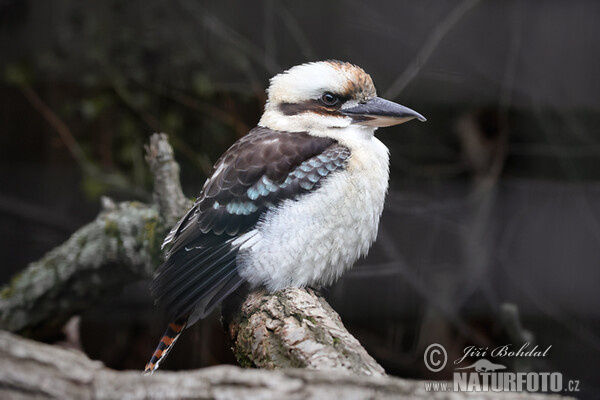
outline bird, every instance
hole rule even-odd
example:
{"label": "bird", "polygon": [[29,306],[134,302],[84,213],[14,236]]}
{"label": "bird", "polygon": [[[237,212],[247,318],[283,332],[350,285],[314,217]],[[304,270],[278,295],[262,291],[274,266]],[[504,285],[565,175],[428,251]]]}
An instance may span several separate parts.
{"label": "bird", "polygon": [[371,76],[355,64],[336,60],[327,60],[297,65],[271,78],[263,114],[256,127],[236,142],[218,159],[193,206],[174,226],[164,240],[162,247],[168,247],[164,263],[157,270],[150,290],[158,305],[163,306],[171,322],[144,370],[144,374],[152,374],[164,359],[184,329],[205,317],[226,298],[244,284],[252,288],[261,286],[272,292],[289,287],[322,287],[333,283],[362,256],[366,255],[376,237],[388,187],[389,173],[389,150],[374,134],[377,128],[396,125],[415,119],[427,121],[422,115],[407,107],[378,97]]}

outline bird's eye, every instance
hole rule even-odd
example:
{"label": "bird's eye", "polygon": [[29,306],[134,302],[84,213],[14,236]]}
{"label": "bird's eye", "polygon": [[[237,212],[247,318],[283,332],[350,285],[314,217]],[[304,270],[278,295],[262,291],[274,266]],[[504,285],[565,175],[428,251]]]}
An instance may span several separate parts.
{"label": "bird's eye", "polygon": [[339,98],[335,95],[329,92],[325,92],[321,97],[320,100],[323,105],[330,107],[334,106],[339,102]]}

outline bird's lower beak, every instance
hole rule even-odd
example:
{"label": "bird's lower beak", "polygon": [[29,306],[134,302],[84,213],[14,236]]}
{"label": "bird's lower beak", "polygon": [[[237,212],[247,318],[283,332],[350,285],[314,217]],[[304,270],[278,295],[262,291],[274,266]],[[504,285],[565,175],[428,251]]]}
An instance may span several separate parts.
{"label": "bird's lower beak", "polygon": [[401,124],[415,118],[423,122],[427,119],[417,112],[411,109],[396,103],[377,97],[365,102],[350,108],[339,110],[344,114],[352,118],[354,124],[366,125],[378,127],[386,127]]}

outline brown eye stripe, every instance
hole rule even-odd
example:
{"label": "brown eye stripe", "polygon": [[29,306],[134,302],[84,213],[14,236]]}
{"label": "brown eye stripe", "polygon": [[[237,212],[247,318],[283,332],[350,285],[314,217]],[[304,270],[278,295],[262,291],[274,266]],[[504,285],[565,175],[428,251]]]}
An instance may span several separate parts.
{"label": "brown eye stripe", "polygon": [[283,103],[279,104],[279,108],[282,113],[287,116],[295,115],[307,112],[310,112],[322,115],[340,116],[340,117],[344,116],[339,112],[339,106],[347,99],[341,98],[339,103],[334,107],[327,107],[323,105],[317,100],[312,99],[299,103]]}

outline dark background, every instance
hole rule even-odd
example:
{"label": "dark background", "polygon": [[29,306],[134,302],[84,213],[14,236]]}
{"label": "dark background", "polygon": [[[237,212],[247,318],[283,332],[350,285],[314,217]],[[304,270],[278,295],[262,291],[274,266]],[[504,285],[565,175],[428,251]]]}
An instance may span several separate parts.
{"label": "dark background", "polygon": [[[392,169],[390,191],[378,239],[369,256],[326,293],[348,327],[390,374],[413,378],[450,379],[453,366],[431,374],[423,364],[423,350],[431,343],[443,343],[454,361],[468,344],[491,348],[509,343],[517,348],[526,341],[551,350],[544,360],[500,359],[511,371],[562,371],[565,380],[578,379],[589,398],[597,390],[600,373],[600,132],[600,30],[600,3],[592,1],[332,1],[328,2],[256,1],[65,1],[0,0],[0,249],[3,258],[0,282],[7,282],[11,275],[65,240],[77,228],[96,217],[100,196],[151,201],[151,178],[143,158],[143,145],[153,131],[168,132],[181,165],[185,194],[196,197],[216,158],[256,123],[262,111],[269,76],[306,61],[334,58],[352,62],[370,72],[381,96],[413,108],[429,118],[425,124],[415,122],[379,131],[378,136],[391,150]],[[166,323],[152,305],[147,282],[139,282],[81,315],[83,350],[114,368],[143,368]],[[188,330],[165,364],[166,369],[181,369],[233,362],[216,315]]]}

